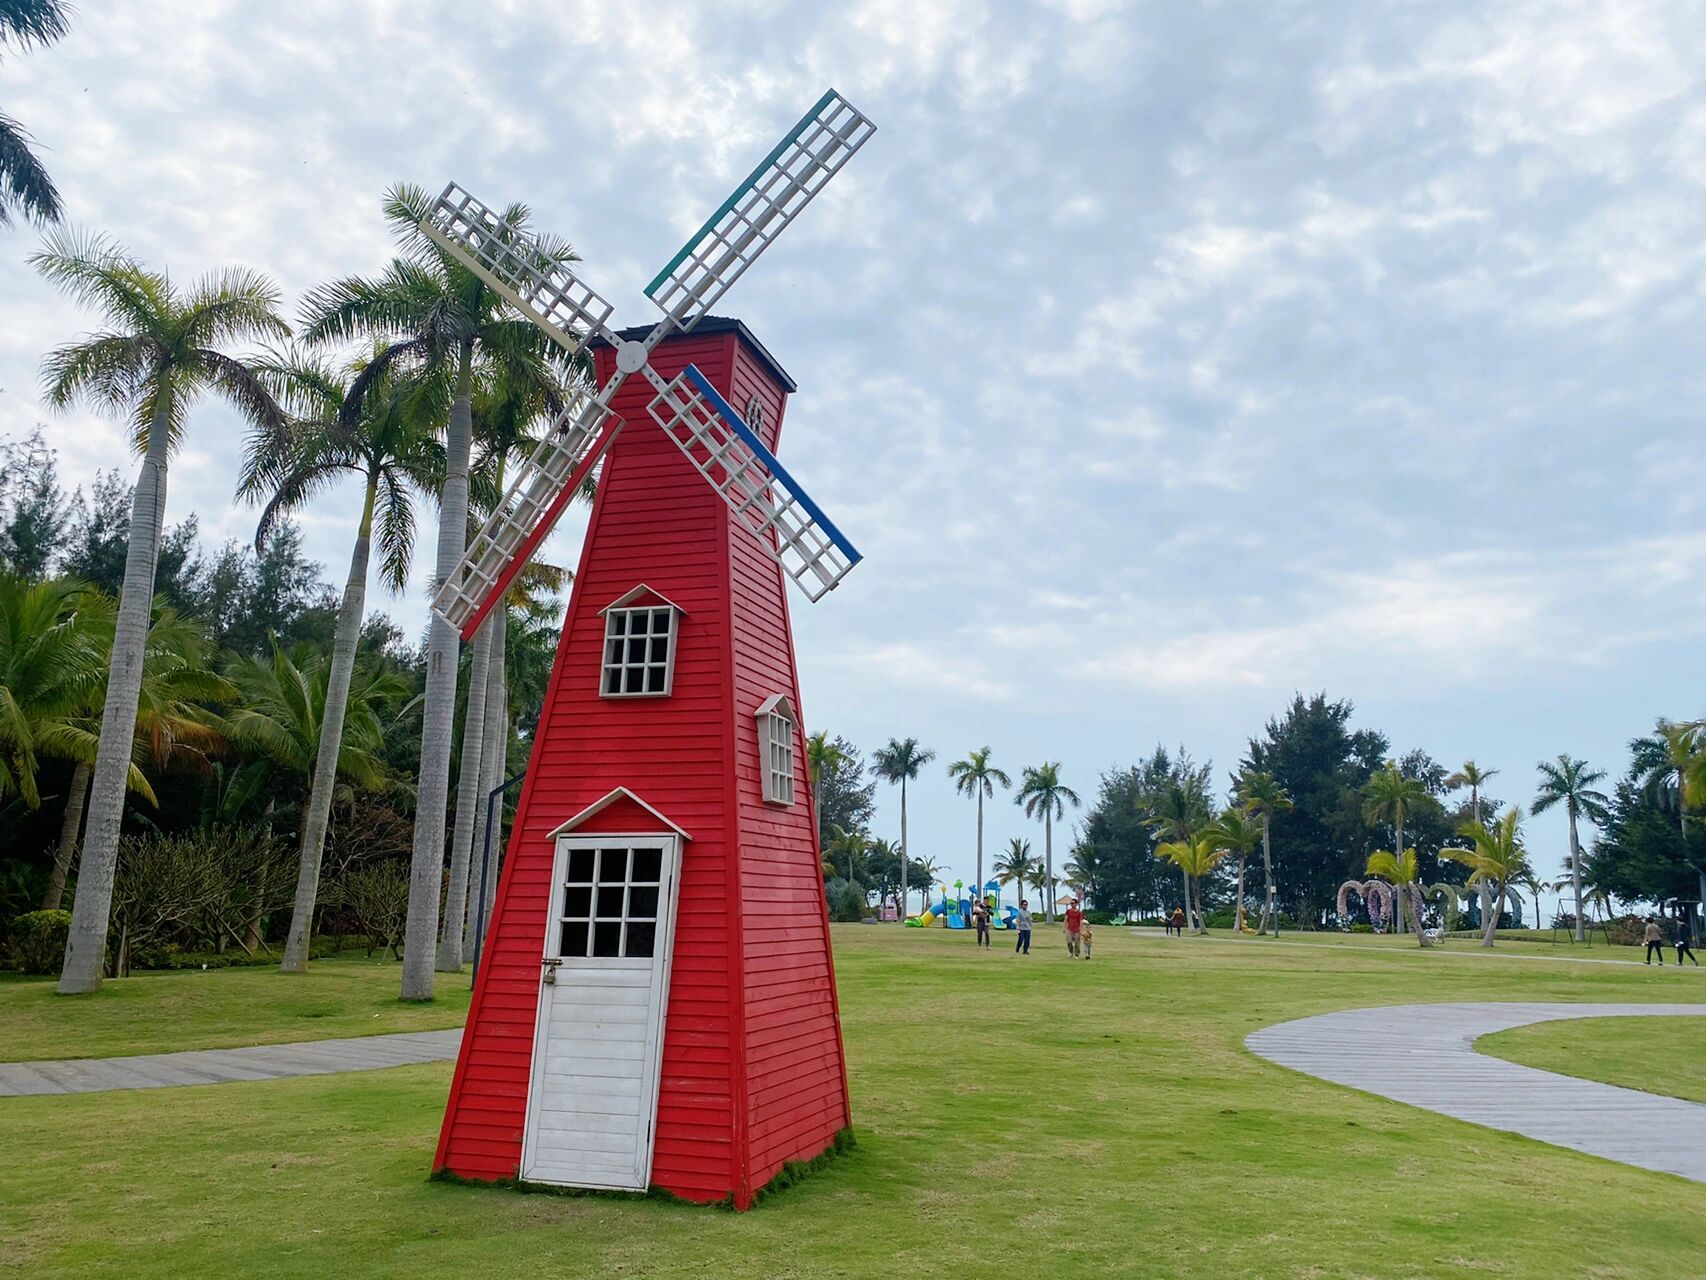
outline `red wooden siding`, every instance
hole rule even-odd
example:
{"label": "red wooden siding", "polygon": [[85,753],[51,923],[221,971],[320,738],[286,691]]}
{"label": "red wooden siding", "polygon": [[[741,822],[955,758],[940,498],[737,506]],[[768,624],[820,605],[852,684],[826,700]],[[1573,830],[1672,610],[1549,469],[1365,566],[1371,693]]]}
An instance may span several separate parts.
{"label": "red wooden siding", "polygon": [[[690,834],[684,847],[662,1064],[653,1169],[653,1184],[694,1200],[733,1196],[741,1208],[785,1160],[815,1156],[848,1121],[845,1080],[803,738],[795,739],[797,804],[785,808],[762,803],[754,710],[771,693],[785,693],[799,706],[784,586],[779,569],[645,412],[652,388],[636,377],[611,406],[629,423],[607,457],[494,908],[491,939],[476,987],[435,1165],[475,1179],[515,1177],[519,1162],[553,853],[547,833],[621,785]],[[597,611],[643,582],[681,608],[672,695],[662,699],[606,699],[598,696],[604,620]],[[738,407],[756,393],[765,407],[765,436],[775,441],[787,397],[733,331],[669,341],[653,357],[666,377],[691,360]],[[590,821],[586,830],[656,830],[658,821],[630,802],[620,800]],[[611,351],[597,352],[600,379],[610,373]]]}

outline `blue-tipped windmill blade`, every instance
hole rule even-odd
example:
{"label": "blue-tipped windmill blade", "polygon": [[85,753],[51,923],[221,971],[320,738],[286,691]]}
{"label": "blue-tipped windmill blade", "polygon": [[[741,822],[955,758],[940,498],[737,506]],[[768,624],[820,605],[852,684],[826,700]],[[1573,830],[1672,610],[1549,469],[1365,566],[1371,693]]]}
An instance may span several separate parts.
{"label": "blue-tipped windmill blade", "polygon": [[862,557],[701,372],[691,364],[667,384],[658,379],[658,394],[648,405],[648,412],[738,516],[742,517],[764,547],[814,603],[836,587]]}
{"label": "blue-tipped windmill blade", "polygon": [[831,88],[720,206],[647,287],[645,292],[684,332],[691,329],[823,187],[875,132],[874,124]]}

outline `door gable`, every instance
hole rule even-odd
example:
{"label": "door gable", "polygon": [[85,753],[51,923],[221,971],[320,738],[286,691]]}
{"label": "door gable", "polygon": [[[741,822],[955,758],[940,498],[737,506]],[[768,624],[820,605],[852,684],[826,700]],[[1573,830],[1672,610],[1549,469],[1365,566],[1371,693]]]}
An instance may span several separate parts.
{"label": "door gable", "polygon": [[617,787],[550,832],[547,838],[552,839],[571,834],[644,833],[672,833],[686,840],[691,840],[690,834],[627,788]]}

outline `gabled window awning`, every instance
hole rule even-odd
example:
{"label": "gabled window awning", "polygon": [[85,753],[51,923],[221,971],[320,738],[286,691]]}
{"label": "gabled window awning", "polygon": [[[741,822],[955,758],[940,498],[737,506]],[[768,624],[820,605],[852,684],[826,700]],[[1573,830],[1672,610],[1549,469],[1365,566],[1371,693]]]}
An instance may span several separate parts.
{"label": "gabled window awning", "polygon": [[613,804],[625,799],[641,808],[670,830],[687,840],[693,838],[686,831],[626,787],[619,786],[548,833],[547,839],[553,839],[570,833]]}

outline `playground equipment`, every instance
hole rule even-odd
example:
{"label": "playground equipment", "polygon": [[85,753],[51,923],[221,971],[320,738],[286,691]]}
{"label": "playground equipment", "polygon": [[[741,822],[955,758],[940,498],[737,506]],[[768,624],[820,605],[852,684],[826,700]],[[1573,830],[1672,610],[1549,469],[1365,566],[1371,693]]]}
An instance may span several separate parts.
{"label": "playground equipment", "polygon": [[[939,885],[939,900],[905,922],[907,927],[927,928],[937,926],[958,930],[971,929],[972,898],[965,895],[964,881],[956,881],[951,894],[948,885]],[[984,897],[991,910],[991,929],[1010,929],[1017,914],[1016,907],[1002,907],[1000,903],[1000,885],[994,880],[989,880],[984,887]]]}

